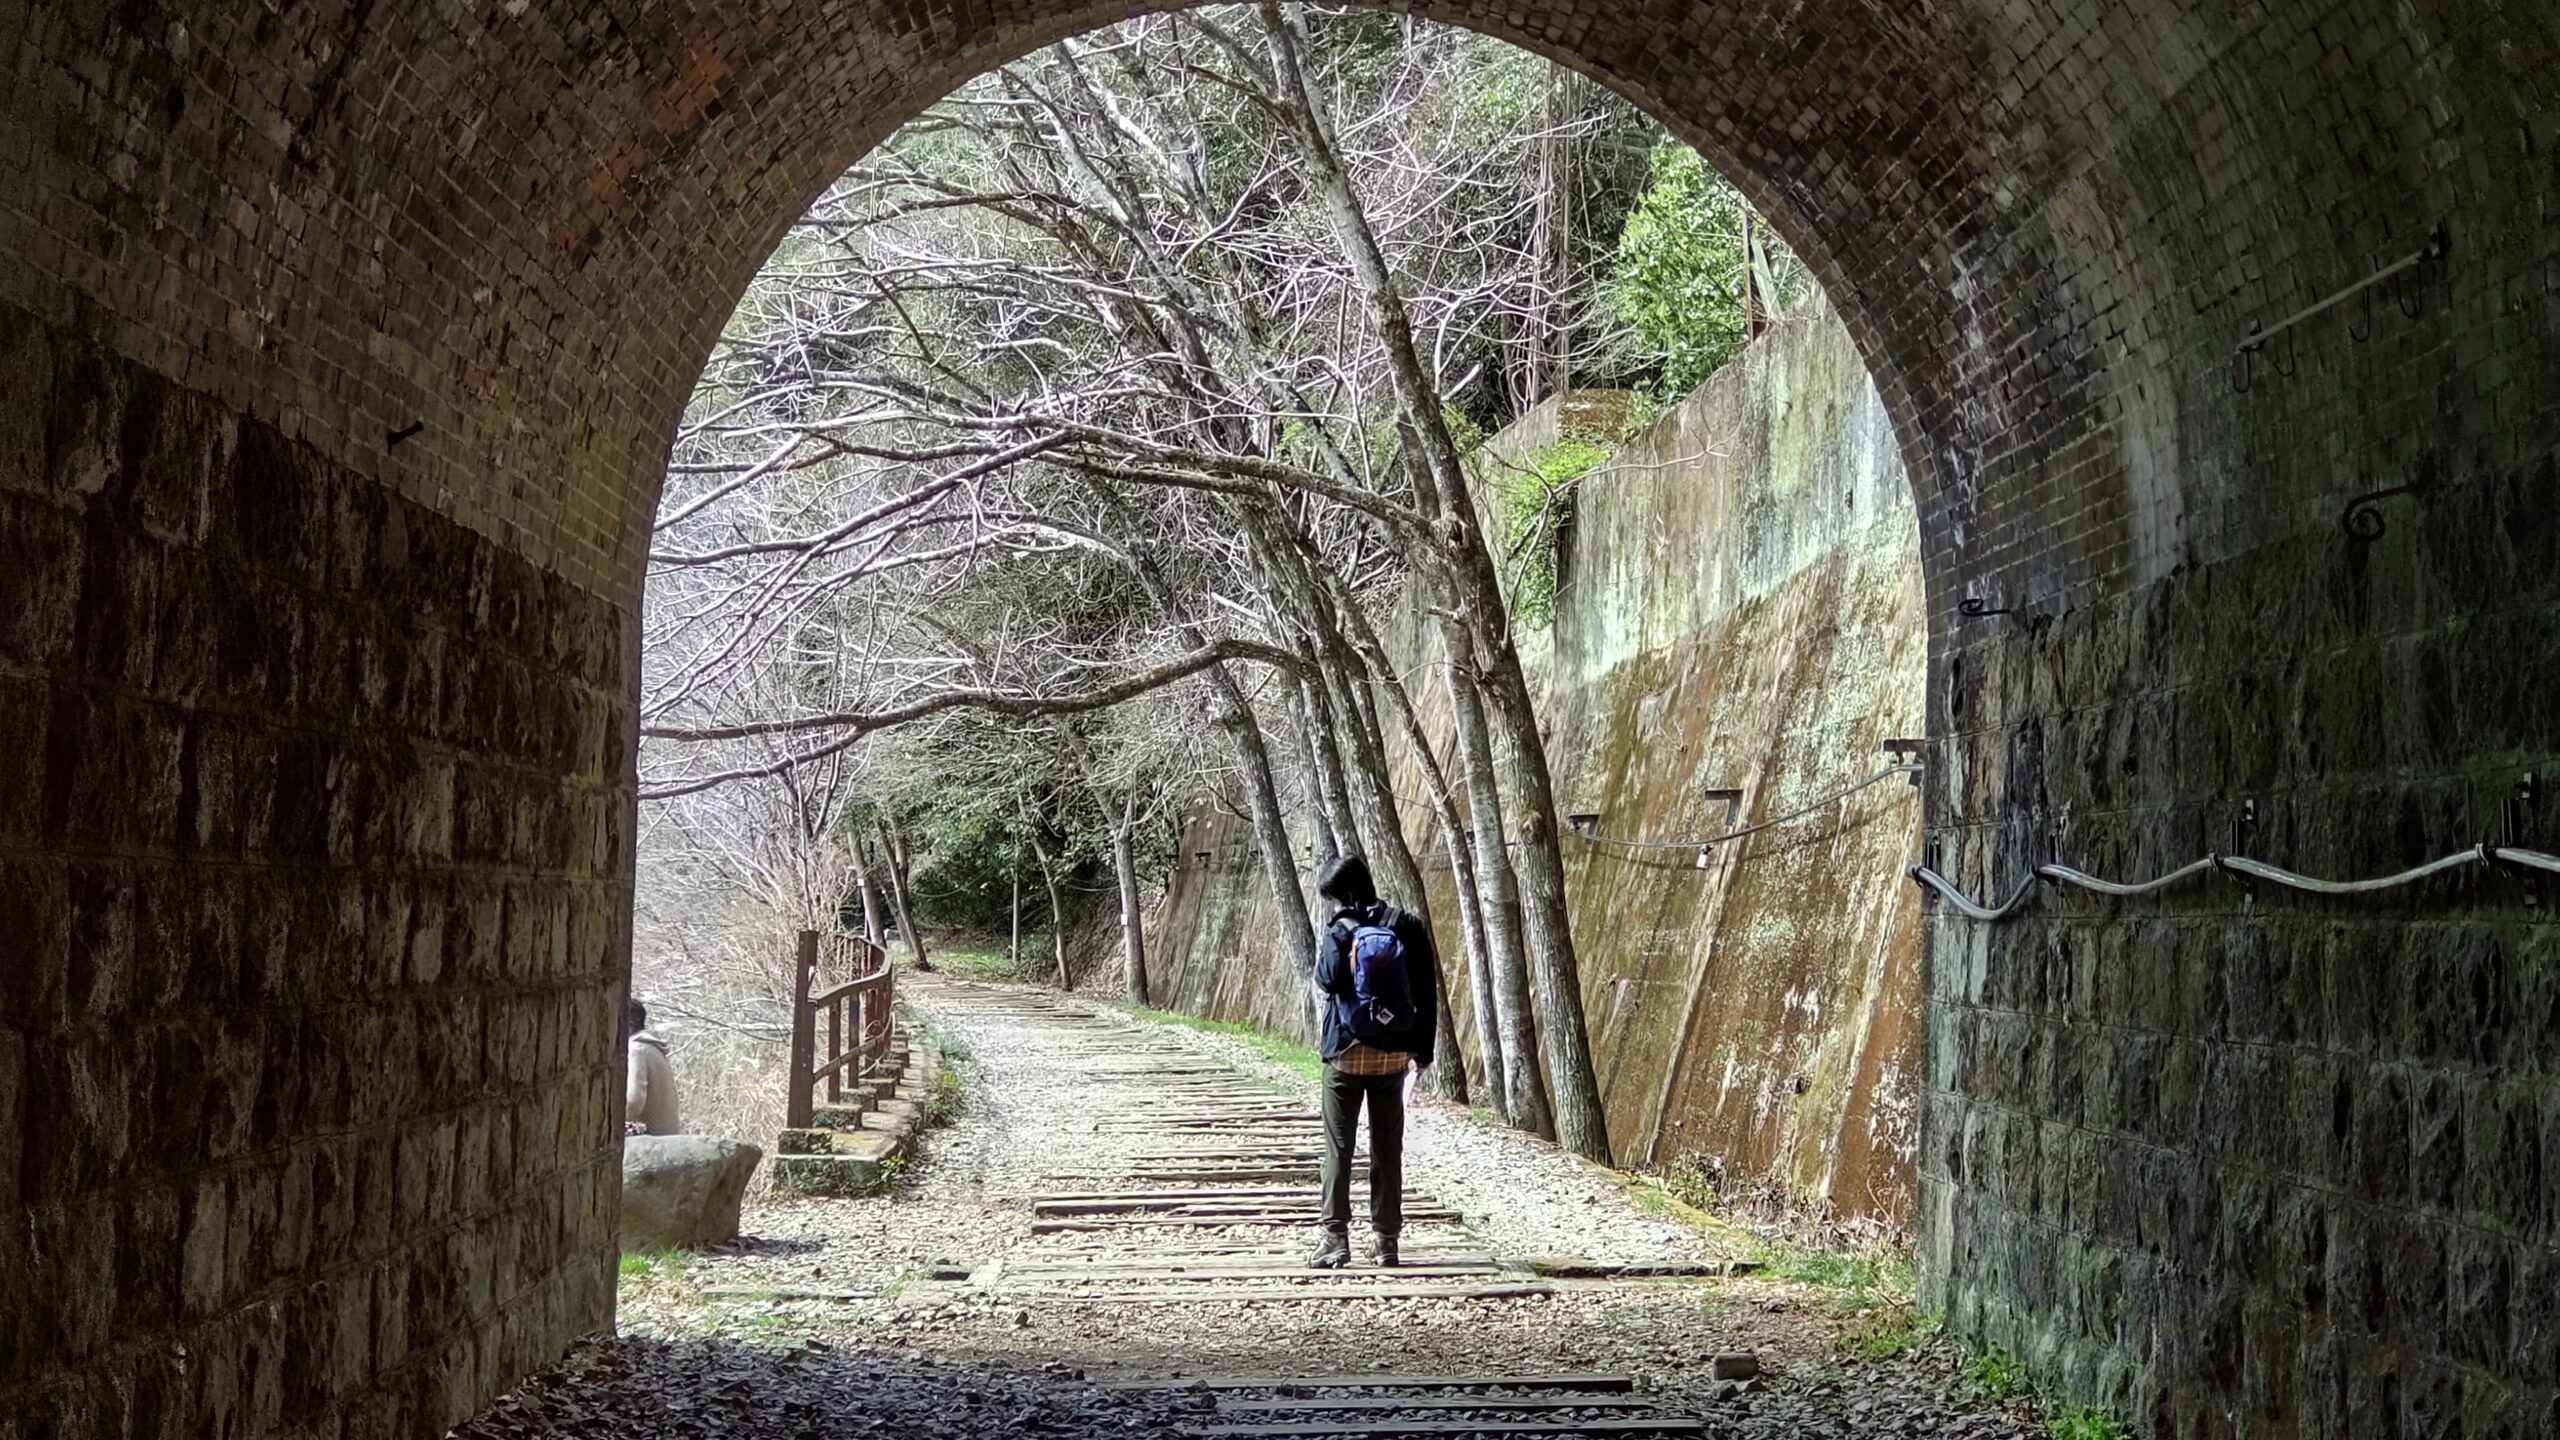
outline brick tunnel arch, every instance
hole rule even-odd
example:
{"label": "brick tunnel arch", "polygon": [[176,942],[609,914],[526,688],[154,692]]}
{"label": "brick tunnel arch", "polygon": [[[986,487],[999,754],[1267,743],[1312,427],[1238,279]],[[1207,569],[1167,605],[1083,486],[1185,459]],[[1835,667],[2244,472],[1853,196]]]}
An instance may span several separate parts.
{"label": "brick tunnel arch", "polygon": [[[844,166],[930,100],[1000,59],[1129,12],[1117,3],[498,4],[459,9],[134,0],[0,9],[0,543],[0,1158],[0,1413],[42,1432],[282,1433],[346,1415],[381,1435],[434,1433],[612,1310],[614,1004],[628,951],[635,588],[668,437],[719,324],[784,227]],[[2155,871],[2227,838],[2245,800],[2251,849],[2323,874],[2389,869],[2480,838],[2522,776],[2560,759],[2560,35],[2549,16],[2487,1],[2290,0],[2252,9],[1654,0],[1618,5],[1474,1],[1418,7],[1560,57],[1649,106],[1763,203],[1835,297],[1894,415],[1918,493],[1931,629],[1929,828],[1958,876],[1987,891],[2051,852],[2112,874]],[[2056,901],[2003,928],[1932,917],[1921,1237],[1930,1292],[2077,1393],[2132,1403],[2161,1436],[2370,1434],[2458,1413],[2484,1433],[2553,1424],[2560,1192],[2553,925],[2503,879],[2373,903],[2184,892],[2153,902]],[[2446,250],[2383,288],[2285,322],[2441,233]],[[2377,540],[2342,531],[2348,499],[2400,487]]]}

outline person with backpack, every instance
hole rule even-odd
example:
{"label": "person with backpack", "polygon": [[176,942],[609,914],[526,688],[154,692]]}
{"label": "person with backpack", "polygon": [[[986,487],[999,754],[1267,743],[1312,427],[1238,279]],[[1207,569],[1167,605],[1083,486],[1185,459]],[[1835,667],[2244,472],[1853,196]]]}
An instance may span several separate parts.
{"label": "person with backpack", "polygon": [[1321,1107],[1324,1131],[1319,1244],[1307,1263],[1316,1268],[1337,1268],[1349,1262],[1351,1156],[1361,1109],[1368,1109],[1370,1148],[1369,1213],[1378,1265],[1398,1266],[1403,1182],[1404,1089],[1409,1072],[1427,1068],[1434,1058],[1437,959],[1427,920],[1382,903],[1364,858],[1354,852],[1332,860],[1318,876],[1318,895],[1336,909],[1321,939],[1314,978],[1322,1000],[1319,1048],[1324,1064]]}

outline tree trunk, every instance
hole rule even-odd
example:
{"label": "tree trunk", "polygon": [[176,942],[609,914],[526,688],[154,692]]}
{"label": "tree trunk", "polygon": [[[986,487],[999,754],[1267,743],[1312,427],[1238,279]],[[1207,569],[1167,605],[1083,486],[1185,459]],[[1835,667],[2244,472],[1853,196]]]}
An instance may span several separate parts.
{"label": "tree trunk", "polygon": [[1282,941],[1301,977],[1311,977],[1314,969],[1314,941],[1307,906],[1263,736],[1259,724],[1237,690],[1232,707],[1216,722],[1227,731],[1243,767],[1247,805],[1268,888],[1273,898]]}
{"label": "tree trunk", "polygon": [[1605,1165],[1613,1158],[1589,1045],[1575,949],[1570,927],[1550,773],[1517,653],[1506,646],[1493,655],[1484,691],[1487,710],[1517,805],[1519,900],[1538,996],[1543,1058],[1554,1096],[1559,1139],[1566,1148]]}
{"label": "tree trunk", "polygon": [[1118,892],[1126,994],[1132,1002],[1143,1006],[1150,1003],[1144,941],[1140,888],[1135,859],[1133,834],[1137,821],[1137,795],[1132,789],[1111,827],[1111,852]]}
{"label": "tree trunk", "polygon": [[1290,705],[1309,758],[1324,829],[1330,835],[1330,853],[1319,855],[1325,861],[1340,853],[1362,848],[1361,833],[1348,794],[1343,753],[1337,739],[1336,718],[1325,702],[1319,681],[1303,676],[1293,689]]}
{"label": "tree trunk", "polygon": [[1020,865],[1021,842],[1018,834],[1014,841],[1011,869],[1011,927],[1009,947],[1009,974],[1019,975],[1021,970],[1022,897],[1022,879]]}
{"label": "tree trunk", "polygon": [[894,824],[883,819],[881,826],[883,857],[888,876],[890,898],[897,925],[906,942],[913,966],[920,971],[930,971],[931,967],[921,935],[914,918],[910,892],[909,862],[905,846]]}
{"label": "tree trunk", "polygon": [[[1520,893],[1506,841],[1493,747],[1475,682],[1463,670],[1464,634],[1444,632],[1444,673],[1451,697],[1461,782],[1468,794],[1468,814],[1483,911],[1495,1023],[1502,1040],[1507,1096],[1514,1124],[1545,1137],[1556,1132],[1540,1066],[1538,1029],[1532,1007]],[[1444,620],[1444,631],[1457,633],[1458,627]]]}
{"label": "tree trunk", "polygon": [[873,874],[871,858],[857,837],[850,847],[862,915],[862,935],[875,946],[883,946],[886,936],[886,911],[880,891]]}
{"label": "tree trunk", "polygon": [[[1428,887],[1405,835],[1380,736],[1356,689],[1364,684],[1366,669],[1327,618],[1324,627],[1331,640],[1331,663],[1325,666],[1323,696],[1337,717],[1337,727],[1349,740],[1346,776],[1368,855],[1383,886],[1431,927]],[[1458,1104],[1469,1103],[1463,1049],[1459,1046],[1445,982],[1445,965],[1439,962],[1436,943],[1432,978],[1436,1001],[1435,1063],[1429,1073],[1436,1092]]]}
{"label": "tree trunk", "polygon": [[[1435,572],[1448,588],[1447,609],[1468,619],[1444,625],[1453,664],[1473,664],[1481,673],[1492,712],[1521,751],[1510,767],[1519,779],[1529,883],[1515,887],[1505,855],[1497,789],[1486,746],[1470,745],[1470,806],[1481,868],[1498,882],[1488,907],[1489,933],[1499,943],[1505,928],[1504,900],[1519,903],[1542,996],[1555,1000],[1538,1027],[1562,1119],[1559,1138],[1567,1148],[1605,1164],[1610,1153],[1582,1022],[1578,975],[1569,927],[1563,921],[1561,862],[1556,852],[1552,789],[1500,594],[1499,577],[1476,519],[1462,461],[1451,438],[1439,390],[1423,365],[1403,296],[1332,141],[1327,121],[1301,67],[1295,17],[1266,0],[1259,8],[1268,37],[1283,119],[1297,130],[1312,187],[1321,197],[1351,273],[1361,288],[1397,399],[1400,434],[1415,456],[1426,506],[1436,505],[1449,563]],[[1509,1076],[1515,1097],[1531,1089]]]}
{"label": "tree trunk", "polygon": [[1518,392],[1524,409],[1570,388],[1572,347],[1562,297],[1570,287],[1574,196],[1578,188],[1575,143],[1565,132],[1581,111],[1580,77],[1571,69],[1549,61],[1543,90],[1544,122],[1538,143],[1538,175],[1530,242],[1530,278],[1533,289],[1527,304],[1526,376]]}
{"label": "tree trunk", "polygon": [[1374,688],[1364,693],[1385,695],[1412,750],[1448,854],[1466,962],[1479,1073],[1474,1089],[1506,1124],[1521,1124],[1511,1113],[1504,1038],[1499,1028],[1479,878],[1471,839],[1446,774],[1392,660],[1345,585],[1328,576],[1348,638],[1364,662]]}
{"label": "tree trunk", "polygon": [[1035,826],[1028,832],[1048,903],[1050,924],[1053,938],[1053,951],[1059,986],[1062,992],[1072,992],[1073,982],[1067,955],[1064,912],[1052,857]]}

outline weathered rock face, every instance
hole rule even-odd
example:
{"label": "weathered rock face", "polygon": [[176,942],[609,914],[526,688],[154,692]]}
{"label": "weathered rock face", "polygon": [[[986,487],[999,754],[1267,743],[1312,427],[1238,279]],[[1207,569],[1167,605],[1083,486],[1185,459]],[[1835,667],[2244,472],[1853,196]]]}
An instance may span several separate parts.
{"label": "weathered rock face", "polygon": [[754,1144],[718,1137],[679,1134],[629,1136],[624,1141],[621,1170],[620,1243],[623,1252],[671,1248],[693,1249],[734,1240],[739,1232],[741,1201],[763,1152]]}
{"label": "weathered rock face", "polygon": [[[1579,487],[1553,624],[1529,653],[1562,809],[1594,815],[1600,842],[1567,839],[1569,897],[1613,1143],[1623,1164],[1692,1164],[1792,1209],[1908,1226],[1919,1111],[1919,902],[1903,875],[1917,840],[1917,790],[1899,775],[1855,790],[1887,764],[1881,742],[1919,732],[1924,632],[1910,491],[1879,400],[1838,321],[1823,311],[1781,328],[1625,445]],[[1305,1013],[1238,827],[1204,819],[1184,842],[1151,970],[1165,1004],[1300,1031]],[[1427,812],[1406,808],[1462,1013],[1467,1001],[1448,869]],[[1399,624],[1425,723],[1446,743],[1446,706],[1427,629],[1410,614]],[[1489,442],[1483,466],[1494,470],[1556,440],[1560,421],[1552,404]],[[1758,824],[1812,806],[1812,812],[1716,850],[1704,869],[1692,848],[1642,848]],[[1420,775],[1401,765],[1398,793],[1421,797]]]}
{"label": "weathered rock face", "polygon": [[0,1435],[27,1412],[35,1434],[122,1434],[128,1413],[163,1417],[166,1435],[270,1434],[359,1407],[403,1433],[438,1433],[500,1378],[537,1363],[610,1312],[619,1088],[618,997],[629,912],[629,636],[622,615],[464,528],[347,473],[270,427],[0,306],[0,1278]]}

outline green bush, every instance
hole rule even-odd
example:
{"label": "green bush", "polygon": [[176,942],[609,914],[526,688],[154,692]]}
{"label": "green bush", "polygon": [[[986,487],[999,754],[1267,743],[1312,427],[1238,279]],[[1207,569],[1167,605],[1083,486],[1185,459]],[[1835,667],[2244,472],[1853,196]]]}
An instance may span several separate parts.
{"label": "green bush", "polygon": [[1664,1171],[1660,1179],[1661,1188],[1674,1199],[1697,1210],[1711,1213],[1719,1207],[1722,1197],[1717,1173],[1693,1160],[1683,1160],[1674,1163]]}
{"label": "green bush", "polygon": [[1613,313],[1632,332],[1638,349],[1661,366],[1661,390],[1672,398],[1686,395],[1721,367],[1745,342],[1746,216],[1752,220],[1766,271],[1778,292],[1763,299],[1768,311],[1780,311],[1806,284],[1802,266],[1752,212],[1740,193],[1686,146],[1666,142],[1653,152],[1648,186],[1627,219],[1605,293]]}
{"label": "green bush", "polygon": [[619,1274],[626,1279],[646,1279],[651,1280],[676,1276],[683,1272],[688,1257],[683,1251],[675,1249],[653,1249],[625,1253],[619,1259]]}

